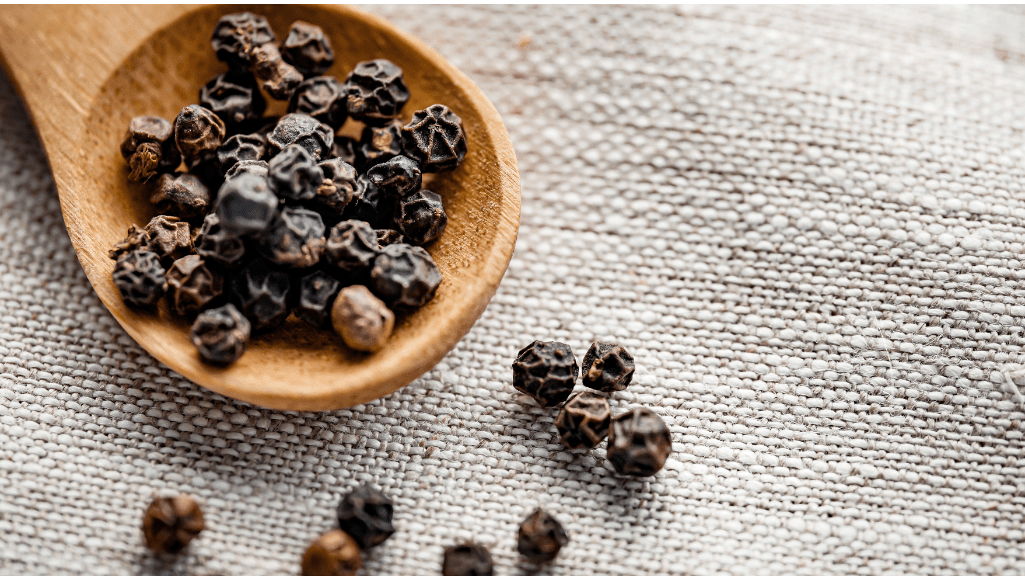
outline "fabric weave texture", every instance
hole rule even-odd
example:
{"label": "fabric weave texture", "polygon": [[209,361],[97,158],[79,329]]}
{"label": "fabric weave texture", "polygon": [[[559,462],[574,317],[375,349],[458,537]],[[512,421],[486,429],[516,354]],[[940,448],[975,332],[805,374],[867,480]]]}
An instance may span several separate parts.
{"label": "fabric weave texture", "polygon": [[[132,575],[255,576],[298,573],[299,558],[310,540],[331,527],[340,496],[359,482],[373,482],[395,499],[397,534],[368,556],[363,575],[439,574],[442,547],[470,538],[490,546],[500,576],[531,573],[515,552],[516,527],[539,504],[561,520],[571,538],[549,575],[1025,574],[1025,410],[1002,373],[1025,365],[1025,110],[1025,12],[1011,7],[586,7],[370,7],[431,45],[479,84],[503,116],[517,151],[522,179],[522,223],[514,259],[497,295],[472,331],[436,368],[403,390],[365,405],[327,413],[276,412],[215,395],[161,366],[124,333],[94,295],[71,248],[46,160],[9,80],[0,81],[0,575]],[[560,448],[552,409],[542,409],[510,386],[515,352],[534,339],[566,341],[580,359],[593,340],[621,342],[637,360],[633,385],[613,395],[614,411],[648,405],[670,424],[675,449],[664,471],[648,481],[616,478],[600,449],[579,455]],[[208,527],[179,562],[165,565],[147,554],[141,543],[140,518],[152,496],[185,491],[201,500]]]}

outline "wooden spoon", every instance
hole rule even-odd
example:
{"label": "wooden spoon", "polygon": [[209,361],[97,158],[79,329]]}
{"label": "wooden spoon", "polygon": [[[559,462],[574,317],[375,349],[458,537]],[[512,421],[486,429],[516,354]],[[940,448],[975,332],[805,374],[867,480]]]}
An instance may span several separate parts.
{"label": "wooden spoon", "polygon": [[[432,181],[431,187],[444,198],[450,222],[443,236],[428,248],[445,276],[435,298],[422,309],[399,319],[387,347],[372,356],[349,351],[332,332],[316,330],[293,318],[273,333],[255,336],[243,357],[227,369],[202,363],[188,337],[189,323],[161,305],[156,313],[126,307],[110,279],[114,263],[106,255],[112,245],[123,238],[130,223],[143,225],[155,214],[144,186],[129,185],[119,146],[131,117],[148,113],[172,120],[181,108],[198,101],[198,90],[207,80],[226,69],[211,50],[209,38],[216,21],[224,14],[245,10],[241,7],[117,6],[6,6],[0,7],[0,56],[31,115],[50,161],[70,238],[86,274],[100,298],[124,329],[144,348],[169,367],[217,393],[275,409],[320,410],[344,408],[389,394],[429,370],[465,335],[490,301],[511,259],[518,227],[520,192],[516,158],[500,116],[483,94],[468,78],[423,43],[374,16],[342,6],[261,6],[250,9],[266,16],[281,40],[295,19],[320,25],[334,44],[336,63],[328,73],[343,79],[358,61],[387,57],[403,69],[412,94],[402,118],[435,103],[445,103],[463,119],[469,151],[461,167]],[[283,112],[283,103],[267,114]]]}

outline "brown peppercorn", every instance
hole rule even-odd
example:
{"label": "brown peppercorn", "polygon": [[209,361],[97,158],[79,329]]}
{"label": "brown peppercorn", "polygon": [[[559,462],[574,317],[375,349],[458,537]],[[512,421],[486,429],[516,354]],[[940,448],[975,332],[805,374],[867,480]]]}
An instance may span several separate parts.
{"label": "brown peppercorn", "polygon": [[159,215],[153,218],[143,230],[145,248],[157,254],[164,266],[169,266],[173,261],[193,253],[193,244],[189,224],[172,216]]}
{"label": "brown peppercorn", "polygon": [[[408,310],[421,307],[433,298],[442,280],[441,272],[431,257],[423,248],[411,246],[407,244],[393,244],[383,248],[375,260],[371,272],[371,287],[376,295],[392,308],[399,310]],[[372,233],[375,243],[377,234]]]}
{"label": "brown peppercorn", "polygon": [[324,179],[324,173],[312,155],[303,147],[297,144],[293,144],[288,146],[277,155],[269,162],[268,173],[268,183],[272,191],[283,201],[289,201],[312,200],[317,194],[318,190]]}
{"label": "brown peppercorn", "polygon": [[554,560],[562,548],[569,542],[569,538],[562,526],[555,518],[540,508],[538,508],[522,522],[518,531],[518,552],[531,561],[537,563],[545,563]]}
{"label": "brown peppercorn", "polygon": [[227,14],[220,18],[215,27],[211,39],[211,44],[216,53],[218,59],[227,63],[231,68],[239,70],[248,68],[251,64],[251,52],[254,47],[274,42],[276,37],[265,17],[246,12]]}
{"label": "brown peppercorn", "polygon": [[182,161],[174,140],[173,124],[162,118],[153,116],[138,116],[131,120],[126,134],[121,146],[121,152],[130,167],[129,179],[135,181],[146,181],[156,176],[158,172],[173,171]]}
{"label": "brown peppercorn", "polygon": [[266,102],[260,92],[255,79],[251,73],[229,72],[219,74],[206,83],[199,91],[199,103],[213,112],[230,128],[234,129],[244,122],[258,120],[266,109]]}
{"label": "brown peppercorn", "polygon": [[607,393],[625,390],[631,381],[635,370],[634,359],[621,345],[594,341],[582,360],[581,374],[583,384],[587,387]]}
{"label": "brown peppercorn", "polygon": [[226,130],[224,122],[215,114],[209,110],[197,104],[193,104],[185,107],[178,115],[175,120],[174,129],[175,140],[178,148],[186,162],[191,168],[214,154],[225,138]]}
{"label": "brown peppercorn", "polygon": [[245,351],[249,340],[251,328],[250,322],[239,312],[235,306],[230,304],[204,311],[198,315],[190,331],[190,338],[203,360],[210,363],[226,365],[235,362]]}
{"label": "brown peppercorn", "polygon": [[156,188],[151,196],[150,200],[159,212],[187,219],[198,217],[205,214],[209,211],[211,202],[209,191],[200,179],[192,174],[182,173],[162,174],[157,181]]}
{"label": "brown peppercorn", "polygon": [[362,565],[361,551],[355,540],[343,531],[339,530],[333,530],[323,534],[308,547],[302,558],[302,576],[354,576]]}
{"label": "brown peppercorn", "polygon": [[560,436],[560,442],[569,449],[591,449],[597,446],[608,434],[612,416],[608,400],[603,396],[589,390],[585,390],[572,396],[562,407],[556,419],[555,424]]}
{"label": "brown peppercorn", "polygon": [[149,251],[143,250],[134,250],[123,254],[116,262],[112,275],[112,279],[122,298],[129,305],[141,307],[153,306],[165,294],[166,288],[165,273],[157,255]]}
{"label": "brown peppercorn", "polygon": [[199,505],[189,496],[183,494],[175,497],[155,499],[148,507],[144,514],[142,528],[147,548],[156,553],[178,554],[205,528],[204,520]]}
{"label": "brown peppercorn", "polygon": [[365,286],[356,285],[344,288],[339,292],[332,307],[331,316],[333,329],[340,335],[347,346],[355,350],[367,352],[374,352],[382,348],[391,334],[394,326],[394,313],[380,300],[371,293]]}
{"label": "brown peppercorn", "polygon": [[572,392],[578,369],[572,350],[569,345],[560,342],[534,341],[519,352],[513,364],[513,384],[514,388],[533,397],[543,407],[554,406],[566,401]]}
{"label": "brown peppercorn", "polygon": [[297,69],[282,58],[277,46],[271,42],[253,48],[251,52],[252,68],[254,74],[261,87],[273,98],[279,100],[288,100],[294,91],[303,81],[303,76]]}
{"label": "brown peppercorn", "polygon": [[108,253],[109,258],[116,261],[124,254],[136,250],[145,249],[147,240],[145,233],[145,229],[139,229],[134,224],[130,224],[126,237],[122,240],[116,243]]}
{"label": "brown peppercorn", "polygon": [[409,244],[416,245],[426,244],[440,237],[447,226],[448,218],[441,197],[430,190],[422,189],[399,200],[394,215],[394,222],[397,229],[403,233]]}
{"label": "brown peppercorn", "polygon": [[176,260],[168,270],[166,276],[172,309],[178,314],[187,316],[198,312],[209,303],[223,294],[224,280],[222,276],[210,270],[200,256],[194,254]]}
{"label": "brown peppercorn", "polygon": [[280,52],[285,61],[291,64],[306,77],[322,74],[328,70],[333,64],[335,55],[328,38],[320,27],[297,19],[292,25],[288,35],[281,46]]}
{"label": "brown peppercorn", "polygon": [[415,112],[410,123],[402,127],[402,145],[405,155],[419,162],[424,173],[445,171],[455,169],[462,161],[467,151],[467,145],[461,119],[444,105],[436,104],[425,109]]}
{"label": "brown peppercorn", "polygon": [[487,548],[479,544],[468,542],[454,546],[445,549],[442,567],[442,576],[493,576],[494,566],[492,558]]}
{"label": "brown peppercorn", "polygon": [[614,417],[610,428],[607,452],[607,458],[619,474],[638,476],[652,476],[662,469],[672,450],[672,443],[669,428],[659,416],[648,408],[637,408]]}

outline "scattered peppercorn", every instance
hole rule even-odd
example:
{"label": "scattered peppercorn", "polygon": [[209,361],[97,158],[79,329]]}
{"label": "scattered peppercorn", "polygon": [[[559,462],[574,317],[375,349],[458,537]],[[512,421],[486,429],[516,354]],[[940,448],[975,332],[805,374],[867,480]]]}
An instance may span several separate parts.
{"label": "scattered peppercorn", "polygon": [[[442,280],[441,272],[431,257],[423,248],[411,246],[407,244],[393,244],[383,248],[375,260],[371,273],[371,286],[375,294],[393,309],[409,310],[421,307],[433,298]],[[376,244],[376,233],[374,239]]]}
{"label": "scattered peppercorn", "polygon": [[658,415],[646,408],[636,408],[628,412],[620,414],[613,418],[610,429],[607,451],[607,458],[619,474],[637,476],[652,476],[662,469],[672,450],[671,434],[668,427]]}
{"label": "scattered peppercorn", "polygon": [[276,41],[276,37],[265,17],[246,12],[227,14],[218,20],[211,38],[211,44],[219,60],[224,61],[234,70],[243,70],[249,68],[252,62],[251,52],[255,47]]}
{"label": "scattered peppercorn", "polygon": [[317,160],[326,159],[333,146],[333,131],[329,126],[306,114],[298,113],[292,113],[282,116],[273,130],[268,136],[268,142],[278,151],[284,150],[288,145],[297,144],[303,147]]}
{"label": "scattered peppercorn", "polygon": [[144,250],[136,250],[125,253],[117,260],[112,276],[113,281],[124,301],[130,305],[142,307],[155,305],[166,291],[165,272],[157,254]]}
{"label": "scattered peppercorn", "polygon": [[129,167],[129,179],[135,181],[146,181],[156,176],[158,172],[172,172],[181,162],[181,157],[175,143],[173,124],[164,119],[154,116],[139,116],[132,119],[121,145],[121,152]]}
{"label": "scattered peppercorn", "polygon": [[349,348],[365,352],[375,352],[383,347],[390,336],[394,326],[394,313],[379,299],[375,296],[364,285],[354,285],[341,290],[336,298],[331,311],[332,326]]}
{"label": "scattered peppercorn", "polygon": [[194,218],[204,215],[209,210],[211,201],[209,191],[200,179],[194,175],[186,173],[165,173],[160,176],[150,200],[159,212],[187,219]]}
{"label": "scattered peppercorn", "polygon": [[355,576],[362,564],[361,551],[355,540],[343,531],[339,530],[332,530],[321,535],[307,548],[302,558],[302,576]]}
{"label": "scattered peppercorn", "polygon": [[289,201],[309,200],[315,197],[324,179],[323,171],[318,165],[313,156],[304,148],[296,143],[288,146],[270,161],[268,172],[268,182],[272,191],[282,200]]}
{"label": "scattered peppercorn", "polygon": [[266,153],[266,141],[258,136],[246,134],[237,134],[226,139],[216,151],[217,160],[221,173],[225,174],[239,162],[248,161],[261,161]]}
{"label": "scattered peppercorn", "polygon": [[384,493],[367,484],[363,484],[355,488],[343,497],[338,507],[337,512],[340,528],[347,533],[365,550],[380,545],[396,531],[392,523],[393,513],[393,503]]}
{"label": "scattered peppercorn", "polygon": [[296,88],[289,102],[288,112],[298,112],[307,114],[336,130],[342,127],[347,117],[345,94],[343,86],[334,76],[315,76],[304,81]]}
{"label": "scattered peppercorn", "polygon": [[325,228],[321,218],[316,212],[302,208],[285,207],[260,239],[259,250],[269,261],[275,264],[292,268],[306,268],[314,265],[319,261],[325,245]]}
{"label": "scattered peppercorn", "polygon": [[581,374],[583,384],[587,387],[607,393],[624,390],[631,382],[635,369],[634,359],[621,345],[594,341],[582,360]]}
{"label": "scattered peppercorn", "polygon": [[538,508],[522,522],[518,531],[518,552],[529,560],[536,563],[546,563],[555,559],[563,547],[569,542],[569,538],[561,524],[552,516],[540,508]]}
{"label": "scattered peppercorn", "polygon": [[436,240],[444,231],[449,221],[444,209],[441,196],[429,190],[423,189],[399,200],[394,216],[395,226],[403,233],[409,244],[420,245]]}
{"label": "scattered peppercorn", "polygon": [[266,108],[266,102],[262,95],[252,74],[248,72],[235,72],[229,71],[216,76],[209,81],[199,90],[199,103],[204,107],[210,110],[222,120],[227,127],[233,128],[244,122],[256,120],[262,116]]}
{"label": "scattered peppercorn", "polygon": [[261,232],[270,225],[277,213],[278,199],[271,191],[266,179],[250,173],[244,173],[233,177],[225,182],[218,194],[215,211],[224,230],[231,234],[239,236]]}
{"label": "scattered peppercorn", "polygon": [[226,128],[224,123],[219,117],[209,110],[199,105],[194,104],[185,107],[176,118],[174,126],[175,142],[184,159],[190,164],[190,168],[210,154],[215,153],[217,149],[222,143],[226,134]]}
{"label": "scattered peppercorn", "polygon": [[358,161],[362,169],[366,170],[375,165],[388,160],[403,153],[402,134],[402,123],[396,119],[379,126],[368,126],[364,129],[357,149]]}
{"label": "scattered peppercorn", "polygon": [[492,558],[487,548],[479,544],[469,542],[445,548],[442,567],[442,576],[493,576],[494,567]]}
{"label": "scattered peppercorn", "polygon": [[299,283],[299,293],[298,302],[294,312],[297,317],[316,327],[321,328],[330,326],[332,304],[342,287],[342,283],[337,279],[321,269],[303,277]]}
{"label": "scattered peppercorn", "polygon": [[176,554],[182,551],[205,527],[203,515],[198,504],[189,496],[183,494],[175,497],[155,499],[147,508],[143,516],[142,529],[146,545],[153,552],[169,554]]}
{"label": "scattered peppercorn", "polygon": [[303,80],[303,75],[293,66],[287,63],[282,57],[277,46],[271,42],[253,48],[251,52],[252,64],[252,70],[261,88],[267,92],[272,98],[279,100],[288,100],[294,91]]}
{"label": "scattered peppercorn", "polygon": [[419,191],[422,185],[422,174],[418,164],[408,157],[400,155],[371,167],[367,172],[367,178],[380,189],[382,193],[391,198],[401,198]]}
{"label": "scattered peppercorn", "polygon": [[603,396],[589,390],[585,390],[572,396],[562,407],[556,419],[555,424],[560,436],[560,442],[569,449],[591,449],[597,446],[608,434],[612,416],[611,410],[608,400]]}
{"label": "scattered peppercorn", "polygon": [[535,341],[519,352],[513,364],[513,384],[514,388],[533,397],[543,407],[554,406],[566,401],[573,389],[578,368],[570,346],[559,342]]}
{"label": "scattered peppercorn", "polygon": [[237,309],[234,305],[229,303],[222,306],[204,311],[197,316],[190,332],[190,338],[203,360],[216,364],[229,364],[234,362],[245,352],[250,335],[251,327],[250,323]]}
{"label": "scattered peppercorn", "polygon": [[289,299],[291,288],[291,281],[288,273],[272,268],[269,264],[261,260],[255,260],[243,269],[240,274],[234,276],[231,285],[231,298],[238,308],[251,323],[253,331],[260,331],[275,327],[286,319],[290,312]]}
{"label": "scattered peppercorn", "polygon": [[462,161],[467,151],[467,146],[461,119],[445,105],[435,104],[426,109],[415,112],[410,123],[401,128],[402,144],[404,154],[419,162],[424,173],[454,170]]}

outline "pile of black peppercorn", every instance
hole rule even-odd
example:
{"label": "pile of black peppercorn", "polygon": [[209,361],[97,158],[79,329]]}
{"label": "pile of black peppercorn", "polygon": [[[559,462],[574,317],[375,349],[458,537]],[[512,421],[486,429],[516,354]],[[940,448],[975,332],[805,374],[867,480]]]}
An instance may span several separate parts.
{"label": "pile of black peppercorn", "polygon": [[588,389],[571,396],[578,372],[577,364],[570,345],[558,342],[535,341],[519,352],[513,366],[513,387],[532,397],[543,407],[562,406],[555,422],[562,444],[571,449],[594,449],[608,436],[606,457],[618,473],[633,476],[652,476],[663,468],[672,450],[671,436],[668,426],[656,413],[646,408],[638,408],[613,416],[608,397],[612,392],[625,390],[632,380],[635,369],[634,358],[619,344],[594,342],[585,354],[580,372],[583,383]]}
{"label": "pile of black peppercorn", "polygon": [[[350,348],[366,352],[379,351],[392,332],[396,314],[416,310],[433,298],[443,276],[423,247],[443,234],[448,220],[440,195],[421,187],[423,174],[454,170],[468,151],[461,119],[441,103],[413,113],[408,124],[398,118],[410,95],[400,68],[384,58],[358,63],[343,82],[325,73],[335,61],[331,43],[319,26],[296,20],[280,46],[265,17],[243,12],[221,17],[210,40],[217,57],[229,67],[199,89],[199,103],[185,107],[173,121],[142,115],[131,120],[121,148],[130,180],[147,183],[154,208],[161,213],[141,229],[134,226],[109,254],[116,262],[112,278],[126,304],[151,308],[167,295],[172,312],[195,319],[190,335],[203,361],[231,364],[245,351],[251,333],[274,329],[292,315],[319,328],[333,328]],[[265,118],[265,95],[288,102],[287,115]],[[362,124],[362,137],[358,141],[339,134],[347,120]]]}

